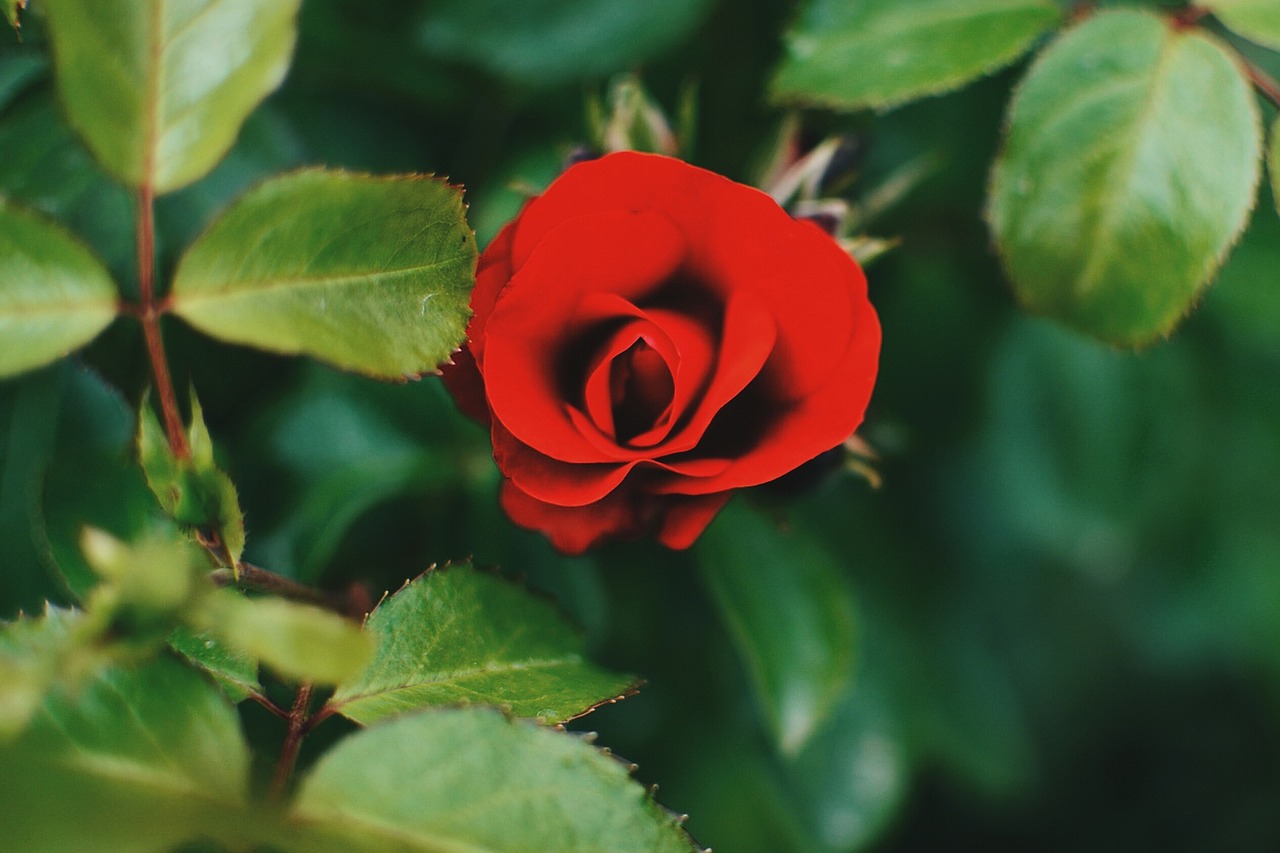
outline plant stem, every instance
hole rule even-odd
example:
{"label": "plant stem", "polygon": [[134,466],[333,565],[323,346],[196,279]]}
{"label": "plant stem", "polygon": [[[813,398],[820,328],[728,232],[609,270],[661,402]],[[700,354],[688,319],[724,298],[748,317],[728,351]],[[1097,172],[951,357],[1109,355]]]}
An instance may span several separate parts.
{"label": "plant stem", "polygon": [[210,576],[216,585],[223,586],[234,585],[241,589],[272,594],[293,600],[317,605],[347,615],[362,616],[363,612],[353,613],[353,608],[345,596],[327,593],[252,564],[241,562],[238,567],[238,575],[230,569],[215,569]]}
{"label": "plant stem", "polygon": [[154,268],[154,190],[148,181],[140,188],[138,198],[137,225],[137,257],[141,305],[139,314],[166,430],[172,452],[179,459],[190,457],[191,452],[183,427],[164,349],[159,320],[161,312],[155,297]]}
{"label": "plant stem", "polygon": [[284,794],[296,763],[301,744],[307,730],[308,712],[312,694],[312,685],[304,682],[299,688],[288,718],[288,728],[275,770],[268,797],[273,801],[279,801]]}
{"label": "plant stem", "polygon": [[1280,109],[1280,82],[1271,77],[1267,73],[1244,57],[1239,57],[1251,82],[1256,90],[1276,107]]}

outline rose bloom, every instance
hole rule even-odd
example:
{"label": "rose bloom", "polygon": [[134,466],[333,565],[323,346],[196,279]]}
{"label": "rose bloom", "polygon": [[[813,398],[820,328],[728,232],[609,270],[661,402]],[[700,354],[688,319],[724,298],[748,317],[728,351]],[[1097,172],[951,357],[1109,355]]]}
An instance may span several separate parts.
{"label": "rose bloom", "polygon": [[865,274],[832,238],[812,223],[793,219],[766,194],[670,157],[624,152],[577,164],[563,174],[501,231],[479,260],[467,344],[444,377],[462,409],[491,426],[495,461],[504,476],[500,502],[515,523],[544,532],[561,552],[579,553],[607,539],[638,537],[650,532],[672,549],[690,546],[736,489],[772,481],[846,440],[860,424],[874,384],[880,341],[879,321],[868,300]]}

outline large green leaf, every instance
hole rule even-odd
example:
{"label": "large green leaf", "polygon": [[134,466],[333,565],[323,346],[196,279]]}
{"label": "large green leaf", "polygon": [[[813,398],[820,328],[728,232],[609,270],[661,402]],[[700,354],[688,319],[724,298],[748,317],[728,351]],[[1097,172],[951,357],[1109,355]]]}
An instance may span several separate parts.
{"label": "large green leaf", "polygon": [[1278,212],[1280,212],[1280,117],[1271,125],[1270,138],[1270,147],[1268,156],[1272,198]]}
{"label": "large green leaf", "polygon": [[507,851],[511,853],[623,853],[689,852],[695,848],[674,817],[653,801],[649,793],[629,777],[626,765],[574,736],[509,719],[490,709],[424,710],[351,735],[323,757],[303,783],[278,844],[285,849],[320,853],[324,851]]}
{"label": "large green leaf", "polygon": [[855,607],[851,591],[838,566],[816,538],[784,534],[765,516],[739,503],[728,507],[701,538],[696,551],[701,574],[743,657],[779,749],[785,754],[794,756],[829,715],[842,692],[848,687],[855,659]]}
{"label": "large green leaf", "polygon": [[111,322],[116,312],[116,289],[107,271],[81,243],[52,222],[0,200],[0,377],[12,375],[46,364],[89,342]]}
{"label": "large green leaf", "polygon": [[47,0],[41,4],[48,14],[59,90],[68,116],[104,168],[131,187],[149,186],[159,193],[185,186],[210,171],[231,147],[246,116],[283,80],[294,47],[297,0]]}
{"label": "large green leaf", "polygon": [[1280,4],[1272,0],[1211,0],[1204,4],[1225,26],[1248,39],[1280,51]]}
{"label": "large green leaf", "polygon": [[0,788],[6,849],[26,851],[159,851],[200,836],[218,837],[241,818],[248,778],[249,756],[234,709],[210,682],[170,657],[161,657],[143,665],[111,667],[96,673],[74,690],[53,690],[22,734],[0,746]]}
{"label": "large green leaf", "polygon": [[772,94],[776,100],[829,106],[846,109],[890,107],[917,98],[950,90],[1012,62],[1057,21],[1061,12],[1051,0],[916,0],[907,4],[898,0],[808,0],[786,39],[787,53],[773,81]]}
{"label": "large green leaf", "polygon": [[209,673],[233,702],[238,702],[255,693],[263,693],[258,678],[258,662],[251,655],[229,646],[212,632],[198,632],[184,626],[173,633],[169,639],[169,645],[183,656]]}
{"label": "large green leaf", "polygon": [[495,576],[461,566],[430,571],[385,600],[367,617],[366,628],[377,640],[379,650],[368,668],[354,680],[341,684],[329,705],[356,722],[369,724],[395,714],[424,707],[469,704],[495,705],[517,716],[535,718],[544,723],[561,723],[634,691],[635,679],[601,670],[583,658],[583,638],[555,612],[554,606]]}
{"label": "large green leaf", "polygon": [[510,80],[531,86],[550,86],[626,70],[690,33],[711,6],[709,0],[651,0],[645,3],[617,2],[613,0],[525,0],[519,4],[503,0],[438,0],[425,6],[419,40],[432,56],[472,64]]}
{"label": "large green leaf", "polygon": [[285,353],[305,353],[335,365],[386,378],[413,376],[435,369],[463,339],[476,258],[475,238],[466,224],[460,191],[443,181],[425,176],[376,177],[336,171],[310,170],[288,175],[259,186],[233,205],[186,253],[177,270],[173,289],[174,311],[202,331],[227,341]]}
{"label": "large green leaf", "polygon": [[987,213],[1003,258],[1020,300],[1032,311],[1047,314],[1104,339],[1121,344],[1139,345],[1171,330],[1218,268],[1247,220],[1260,172],[1260,122],[1253,96],[1235,61],[1209,36],[1180,29],[1152,14],[1132,10],[1098,14],[1065,34],[1039,58],[1013,101],[1007,140],[995,165]]}

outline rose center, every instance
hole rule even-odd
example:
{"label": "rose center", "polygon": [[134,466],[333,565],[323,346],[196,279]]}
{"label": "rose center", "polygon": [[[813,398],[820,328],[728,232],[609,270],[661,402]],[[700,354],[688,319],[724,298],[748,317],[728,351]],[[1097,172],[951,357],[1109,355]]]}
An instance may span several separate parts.
{"label": "rose center", "polygon": [[662,356],[643,338],[639,338],[625,351],[614,358],[610,365],[610,392],[616,439],[624,444],[657,424],[671,406],[674,392],[674,382],[669,368]]}

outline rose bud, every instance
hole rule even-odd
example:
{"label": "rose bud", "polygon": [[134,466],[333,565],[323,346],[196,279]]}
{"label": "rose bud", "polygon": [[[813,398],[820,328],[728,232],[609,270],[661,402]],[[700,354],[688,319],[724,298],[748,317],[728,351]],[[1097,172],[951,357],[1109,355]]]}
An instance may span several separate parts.
{"label": "rose bud", "polygon": [[792,219],[769,195],[672,158],[624,151],[572,166],[501,231],[480,258],[466,345],[444,377],[462,409],[491,427],[495,461],[505,478],[500,501],[514,523],[544,532],[561,552],[579,553],[608,540],[653,534],[672,549],[690,546],[736,489],[771,482],[846,440],[860,424],[876,377],[881,332],[860,266],[813,223]]}

